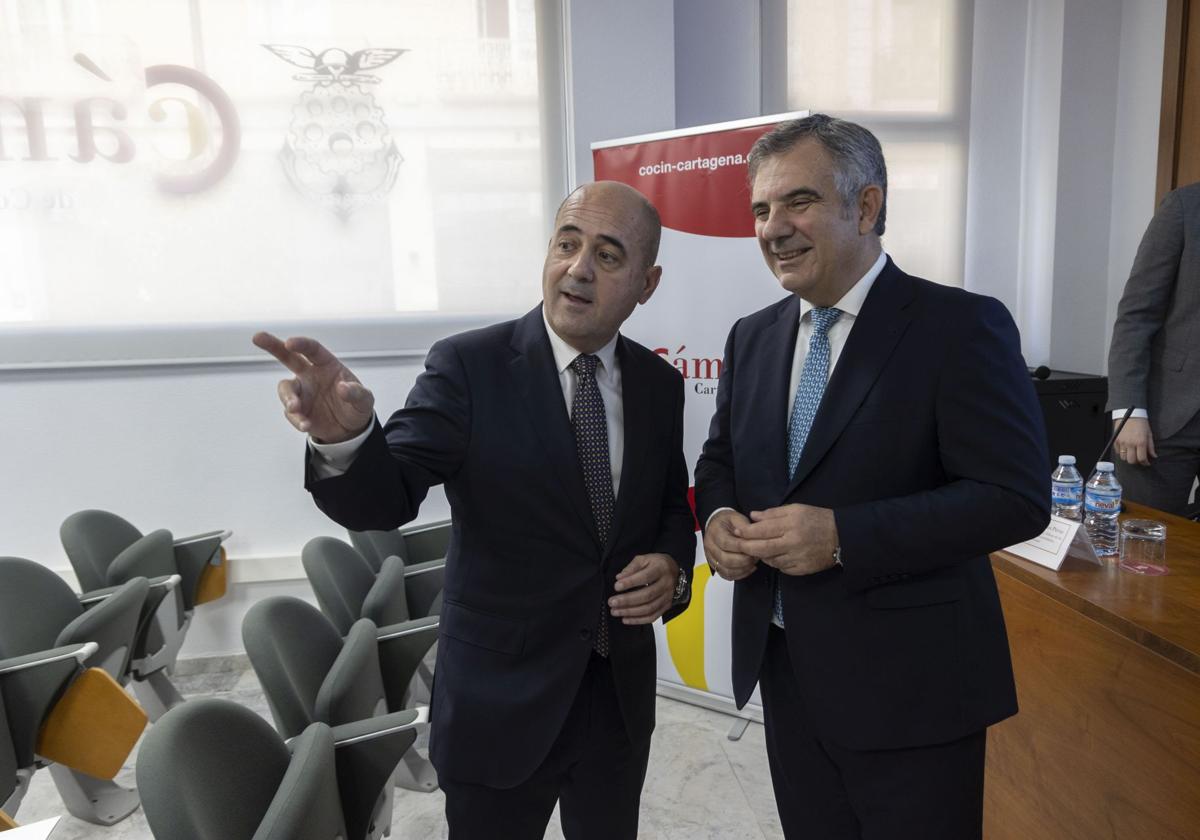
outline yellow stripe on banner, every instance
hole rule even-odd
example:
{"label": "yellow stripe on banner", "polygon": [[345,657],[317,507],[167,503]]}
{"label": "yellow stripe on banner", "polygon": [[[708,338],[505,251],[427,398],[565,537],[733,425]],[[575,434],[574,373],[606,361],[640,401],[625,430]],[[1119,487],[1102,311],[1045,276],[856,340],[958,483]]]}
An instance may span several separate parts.
{"label": "yellow stripe on banner", "polygon": [[704,597],[706,586],[711,576],[711,570],[706,562],[695,566],[693,571],[691,603],[685,611],[665,625],[669,651],[674,664],[685,684],[702,691],[706,691],[704,635],[705,626]]}

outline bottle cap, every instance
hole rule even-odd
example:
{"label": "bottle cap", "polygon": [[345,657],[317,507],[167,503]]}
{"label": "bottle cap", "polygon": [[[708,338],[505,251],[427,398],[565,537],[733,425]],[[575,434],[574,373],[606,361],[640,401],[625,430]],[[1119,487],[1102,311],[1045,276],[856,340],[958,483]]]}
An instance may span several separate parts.
{"label": "bottle cap", "polygon": [[1061,465],[1076,465],[1076,460],[1075,456],[1071,455],[1060,455],[1058,458],[1058,463]]}
{"label": "bottle cap", "polygon": [[1105,461],[1100,461],[1096,463],[1095,468],[1098,471],[1114,471],[1115,467],[1113,462]]}

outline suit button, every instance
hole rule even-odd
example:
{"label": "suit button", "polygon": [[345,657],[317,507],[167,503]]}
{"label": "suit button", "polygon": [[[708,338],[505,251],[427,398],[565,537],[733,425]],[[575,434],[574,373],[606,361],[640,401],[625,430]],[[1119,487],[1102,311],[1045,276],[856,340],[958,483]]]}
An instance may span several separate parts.
{"label": "suit button", "polygon": [[589,628],[584,628],[579,631],[579,637],[583,640],[590,640],[592,633]]}

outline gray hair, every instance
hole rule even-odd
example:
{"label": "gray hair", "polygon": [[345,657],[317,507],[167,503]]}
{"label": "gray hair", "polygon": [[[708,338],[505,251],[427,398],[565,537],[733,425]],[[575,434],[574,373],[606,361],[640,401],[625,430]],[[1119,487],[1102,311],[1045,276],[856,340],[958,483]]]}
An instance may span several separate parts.
{"label": "gray hair", "polygon": [[886,165],[879,142],[872,132],[860,125],[823,114],[814,115],[781,123],[756,141],[747,157],[749,178],[752,184],[758,168],[764,159],[788,153],[803,140],[810,139],[819,142],[833,160],[835,186],[845,207],[850,208],[856,203],[863,189],[871,185],[879,186],[882,192],[882,201],[874,229],[875,234],[882,236],[885,230],[887,190]]}

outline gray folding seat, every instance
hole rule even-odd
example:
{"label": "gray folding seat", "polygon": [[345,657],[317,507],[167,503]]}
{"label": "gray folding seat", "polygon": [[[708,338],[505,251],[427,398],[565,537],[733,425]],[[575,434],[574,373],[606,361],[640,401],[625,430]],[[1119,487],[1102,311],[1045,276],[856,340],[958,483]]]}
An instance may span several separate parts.
{"label": "gray folding seat", "polygon": [[[405,650],[414,636],[436,632],[436,628],[377,628],[369,619],[359,619],[343,639],[326,617],[310,604],[292,597],[270,597],[256,603],[246,614],[242,629],[246,652],[261,684],[279,733],[285,738],[295,737],[314,721],[336,726],[388,726],[411,719],[412,710],[388,711],[379,654],[380,648],[394,645]],[[378,837],[389,825],[397,764],[422,766],[425,761],[409,742],[399,745],[394,741],[356,745],[338,752],[338,775],[347,826],[353,837]],[[418,656],[414,655],[407,669],[410,679]],[[430,789],[436,786],[435,777],[424,780]]]}
{"label": "gray folding seat", "polygon": [[377,575],[388,557],[399,557],[404,567],[406,584],[405,595],[409,617],[420,618],[440,612],[445,562],[452,528],[450,520],[386,531],[348,531],[351,543]]}
{"label": "gray folding seat", "polygon": [[139,699],[154,721],[182,699],[169,679],[199,599],[203,600],[205,570],[217,571],[224,561],[223,542],[231,532],[215,531],[176,540],[168,530],[160,529],[143,535],[135,526],[114,513],[98,510],[83,510],[69,516],[60,527],[60,538],[83,590],[98,590],[120,584],[136,576],[146,577],[154,584],[139,627],[137,646],[133,655],[134,687]]}
{"label": "gray folding seat", "polygon": [[[406,567],[398,555],[385,557],[380,568],[373,572],[369,564],[354,547],[332,537],[318,537],[309,541],[301,551],[302,563],[321,610],[343,636],[347,634],[351,625],[360,618],[369,618],[380,628],[411,621],[410,628],[436,627],[441,592],[436,595],[437,608],[432,615],[418,616],[413,614],[409,598],[412,567]],[[428,697],[432,686],[432,675],[423,662],[437,635],[431,632],[414,636],[404,645],[389,645],[382,648],[380,654],[384,674],[389,709],[395,711],[410,705],[409,684],[401,680],[408,672],[408,662],[415,652],[418,656],[416,678],[422,682]],[[417,650],[420,638],[427,640],[424,649]]]}
{"label": "gray folding seat", "polygon": [[425,710],[409,712],[386,728],[344,729],[317,722],[309,724],[287,744],[259,715],[226,700],[197,699],[170,711],[147,734],[138,755],[137,780],[143,799],[143,810],[154,837],[160,840],[361,840],[362,836],[345,817],[338,791],[346,782],[338,776],[343,751],[369,743],[403,744],[415,740],[417,727],[423,723]]}
{"label": "gray folding seat", "polygon": [[17,769],[15,750],[9,730],[2,697],[0,697],[0,831],[10,827],[11,815],[2,807],[16,791],[17,785]]}
{"label": "gray folding seat", "polygon": [[127,816],[138,805],[137,794],[113,783],[49,761],[36,752],[44,726],[60,697],[81,672],[83,663],[106,671],[118,684],[128,680],[128,667],[138,621],[149,587],[145,577],[130,580],[85,610],[79,598],[56,573],[24,558],[0,558],[0,698],[4,706],[17,769],[15,786],[0,806],[14,818],[34,772],[47,765],[68,811],[82,820],[107,826]]}

